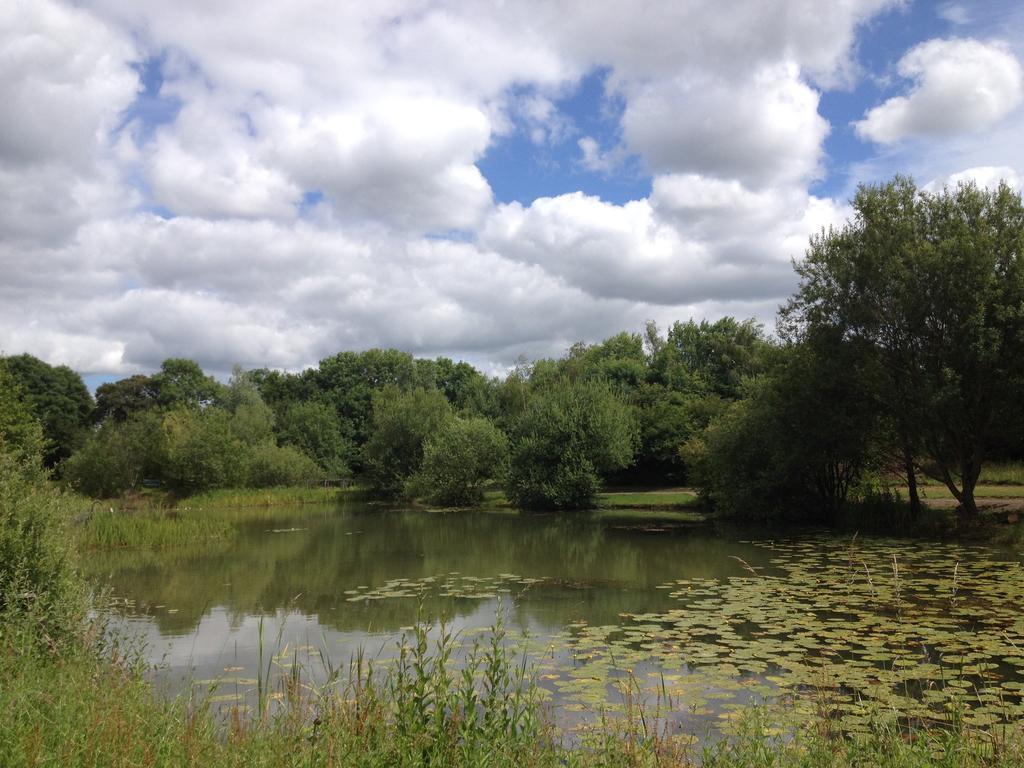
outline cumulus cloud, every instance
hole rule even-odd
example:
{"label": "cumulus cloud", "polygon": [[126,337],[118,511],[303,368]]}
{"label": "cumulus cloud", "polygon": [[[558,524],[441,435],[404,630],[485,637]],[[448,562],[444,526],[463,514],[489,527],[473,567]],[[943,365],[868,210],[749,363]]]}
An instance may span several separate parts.
{"label": "cumulus cloud", "polygon": [[960,184],[970,182],[982,188],[995,189],[1003,182],[1019,192],[1024,188],[1024,181],[1014,168],[1006,166],[982,166],[970,168],[935,179],[922,186],[926,190],[935,192],[940,190],[944,187],[955,187]]}
{"label": "cumulus cloud", "polygon": [[578,193],[539,199],[527,208],[517,203],[499,207],[482,232],[481,243],[510,259],[541,267],[599,298],[621,299],[667,305],[693,304],[705,300],[763,300],[786,295],[794,283],[789,259],[803,254],[809,235],[841,220],[844,211],[828,201],[797,193],[785,196],[750,191],[739,184],[689,175],[657,177],[650,200],[639,200],[618,206]]}
{"label": "cumulus cloud", "polygon": [[758,70],[739,83],[712,78],[682,77],[644,84],[630,95],[622,122],[626,144],[643,158],[654,172],[694,172],[735,179],[757,185],[806,180],[816,175],[828,124],[817,112],[818,94],[801,80],[797,66],[784,63]]}
{"label": "cumulus cloud", "polygon": [[915,84],[906,96],[897,96],[868,111],[863,119],[854,125],[862,138],[885,144],[916,136],[946,136],[981,130],[994,124],[1016,108],[1024,96],[1024,72],[1014,54],[1003,43],[965,39],[935,40],[916,45],[898,63],[898,73]]}
{"label": "cumulus cloud", "polygon": [[[300,367],[341,349],[392,345],[423,354],[451,353],[484,365],[509,363],[518,355],[555,355],[575,340],[594,340],[645,321],[728,314],[769,319],[794,282],[788,259],[803,252],[809,234],[846,216],[845,206],[807,192],[821,172],[828,122],[819,114],[822,91],[856,81],[856,31],[898,0],[842,0],[822,18],[814,0],[645,3],[570,0],[489,4],[396,0],[328,5],[316,0],[254,7],[250,0],[15,2],[0,9],[0,97],[8,107],[0,118],[0,350],[29,351],[87,372],[122,373],[153,369],[165,356],[191,356],[213,371],[228,372],[232,363]],[[577,190],[568,171],[565,193],[500,205],[480,168],[489,151],[514,135],[546,147],[568,146],[567,166],[612,174],[640,166],[650,175],[650,194],[620,205]],[[563,113],[562,101],[595,71],[603,78],[608,111],[596,129]],[[158,98],[181,105],[154,123],[131,105],[140,92],[140,63],[158,69]]]}
{"label": "cumulus cloud", "polygon": [[122,190],[117,172],[102,162],[111,131],[117,127],[122,112],[137,97],[139,79],[131,64],[138,56],[130,37],[110,29],[87,12],[45,0],[7,3],[0,7],[0,161],[0,240],[24,244],[37,241],[58,242],[72,234],[77,226],[92,217],[122,210],[137,199],[131,191]]}

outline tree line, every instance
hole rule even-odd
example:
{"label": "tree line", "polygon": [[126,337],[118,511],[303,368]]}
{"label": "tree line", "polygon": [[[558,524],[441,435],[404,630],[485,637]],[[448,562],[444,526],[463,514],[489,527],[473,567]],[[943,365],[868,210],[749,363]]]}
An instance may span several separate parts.
{"label": "tree line", "polygon": [[591,506],[602,484],[695,485],[721,511],[755,518],[804,517],[829,523],[855,505],[877,501],[893,483],[907,487],[905,505],[912,517],[921,509],[916,485],[923,472],[949,486],[965,516],[977,515],[974,491],[983,461],[1024,456],[1022,388],[1024,381],[1024,276],[1021,271],[1024,219],[1020,195],[1004,185],[991,191],[967,184],[933,193],[918,189],[909,178],[858,189],[850,222],[812,237],[804,258],[795,263],[799,288],[780,310],[774,338],[753,320],[678,321],[663,332],[651,322],[641,333],[623,332],[596,344],[575,344],[561,358],[519,362],[506,376],[490,378],[463,361],[420,359],[396,349],[341,352],[300,373],[238,369],[224,385],[187,359],[167,359],[155,375],[136,375],[98,387],[94,400],[75,372],[22,355],[0,359],[10,397],[27,406],[43,429],[45,460],[65,482],[90,495],[114,496],[154,480],[182,495],[213,487],[279,485],[357,474],[380,496],[462,506],[478,503],[488,487],[502,487],[512,504],[524,508],[574,509]]}

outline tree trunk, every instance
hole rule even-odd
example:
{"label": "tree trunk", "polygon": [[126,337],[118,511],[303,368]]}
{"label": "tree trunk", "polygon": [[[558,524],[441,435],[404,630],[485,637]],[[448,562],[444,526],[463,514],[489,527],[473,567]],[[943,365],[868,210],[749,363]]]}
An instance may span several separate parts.
{"label": "tree trunk", "polygon": [[961,483],[963,488],[960,500],[960,513],[966,520],[977,520],[980,514],[974,496],[975,489],[980,476],[981,466],[980,460],[973,460],[980,452],[975,450],[975,456],[969,461],[963,461]]}
{"label": "tree trunk", "polygon": [[909,502],[912,519],[917,520],[920,516],[921,508],[921,504],[916,481],[916,473],[911,453],[907,450],[904,454],[904,466],[907,478]]}
{"label": "tree trunk", "polygon": [[[945,465],[940,465],[943,480],[959,504],[958,513],[963,521],[976,521],[979,515],[979,511],[974,496],[974,491],[978,476],[978,471],[967,471],[961,478],[961,487],[958,487],[952,475]],[[968,468],[962,467],[962,470]]]}

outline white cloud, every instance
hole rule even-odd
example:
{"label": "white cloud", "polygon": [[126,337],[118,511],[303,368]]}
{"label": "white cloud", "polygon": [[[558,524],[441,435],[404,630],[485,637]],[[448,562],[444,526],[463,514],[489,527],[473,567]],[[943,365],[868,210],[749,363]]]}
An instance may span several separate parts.
{"label": "white cloud", "polygon": [[589,136],[578,139],[577,145],[581,152],[580,164],[587,170],[602,173],[609,173],[619,167],[624,159],[624,152],[618,147],[611,150],[602,150],[597,140]]}
{"label": "white cloud", "polygon": [[0,7],[0,109],[0,162],[9,168],[60,162],[76,169],[90,169],[97,149],[104,145],[108,132],[116,126],[120,111],[129,105],[138,91],[138,78],[126,64],[137,56],[128,38],[105,27],[87,12],[44,0],[29,2],[8,2]]}
{"label": "white cloud", "polygon": [[[809,233],[843,215],[845,209],[806,192],[820,170],[828,124],[818,113],[820,90],[854,82],[857,27],[895,3],[888,0],[842,0],[822,17],[814,0],[626,4],[591,0],[489,4],[392,0],[376,3],[288,3],[91,0],[81,7],[42,0],[0,7],[0,98],[16,107],[0,117],[0,350],[32,352],[87,372],[125,373],[154,367],[166,356],[192,356],[212,370],[227,371],[233,362],[299,367],[340,349],[390,344],[424,354],[449,353],[487,363],[558,352],[577,339],[593,340],[643,322],[727,313],[769,320],[793,282],[788,258],[801,253]],[[579,192],[508,205],[496,205],[480,162],[498,141],[516,131],[545,146],[577,140],[583,167],[608,173],[640,165],[653,175],[650,197],[618,205]],[[585,74],[604,72],[609,108],[621,109],[621,142],[575,122],[558,108]],[[131,62],[160,60],[162,97],[182,104],[155,127],[129,108],[141,85]],[[168,221],[139,209],[160,205],[178,215]],[[323,196],[311,211],[304,208],[312,191]]]}
{"label": "white cloud", "polygon": [[855,124],[858,135],[873,141],[886,144],[916,136],[948,136],[985,129],[1003,118],[1019,105],[1024,95],[1024,73],[1018,60],[1006,46],[997,42],[984,42],[972,39],[935,40],[916,45],[899,61],[898,74],[915,82],[908,95],[894,97],[867,112],[864,119]]}
{"label": "white cloud", "polygon": [[515,203],[499,207],[482,232],[481,244],[512,260],[541,267],[598,298],[620,299],[672,306],[709,300],[724,301],[735,300],[754,301],[787,295],[795,283],[789,259],[803,255],[810,234],[839,221],[846,210],[794,190],[789,194],[752,192],[736,182],[726,182],[690,175],[655,178],[653,197],[618,206],[578,193],[539,199],[527,208]]}
{"label": "white cloud", "polygon": [[937,13],[940,17],[954,25],[961,26],[968,24],[971,20],[971,16],[967,7],[960,3],[952,2],[946,2],[939,5]]}
{"label": "white cloud", "polygon": [[923,186],[926,191],[938,191],[945,187],[955,187],[961,183],[972,182],[981,188],[995,189],[1003,182],[1019,192],[1024,190],[1024,180],[1015,169],[1007,166],[981,166],[966,169],[931,181]]}
{"label": "white cloud", "polygon": [[755,185],[808,180],[817,174],[828,123],[817,113],[818,94],[801,81],[798,67],[784,63],[759,69],[740,83],[705,77],[684,76],[645,84],[629,95],[623,122],[625,140],[630,149],[642,156],[653,172],[690,172],[737,179]]}
{"label": "white cloud", "polygon": [[133,205],[139,196],[122,188],[116,169],[104,161],[111,131],[118,125],[123,110],[134,100],[139,88],[138,78],[130,63],[138,56],[129,37],[109,29],[87,12],[44,0],[37,2],[11,2],[0,5],[0,143],[0,240],[23,244],[59,242],[73,234],[77,226],[92,217],[107,215]]}

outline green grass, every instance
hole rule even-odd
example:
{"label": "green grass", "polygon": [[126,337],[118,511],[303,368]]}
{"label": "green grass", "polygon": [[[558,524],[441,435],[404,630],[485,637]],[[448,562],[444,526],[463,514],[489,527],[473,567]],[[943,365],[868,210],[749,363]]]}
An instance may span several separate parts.
{"label": "green grass", "polygon": [[709,520],[709,516],[698,509],[683,509],[648,507],[634,507],[620,508],[612,506],[600,508],[597,512],[597,517],[602,520],[632,522],[669,523],[704,523]]}
{"label": "green grass", "polygon": [[214,542],[231,537],[235,530],[229,521],[214,517],[188,516],[172,512],[148,513],[127,513],[107,510],[94,513],[78,528],[78,545],[85,549],[158,549]]}
{"label": "green grass", "polygon": [[[596,502],[599,510],[659,510],[663,511],[678,510],[692,510],[700,506],[700,501],[696,494],[689,491],[675,490],[651,490],[647,491],[615,491],[599,493]],[[503,491],[493,489],[485,492],[482,507],[489,509],[512,508]]]}
{"label": "green grass", "polygon": [[[979,486],[990,486],[1011,485],[1022,486],[1019,493],[1024,496],[1024,462],[1002,462],[985,464],[979,478]],[[921,473],[917,478],[919,486],[932,487],[945,487],[942,481]]]}
{"label": "green grass", "polygon": [[614,492],[607,492],[599,494],[598,503],[601,508],[665,509],[675,509],[690,508],[698,506],[700,502],[696,494],[688,491],[677,490],[663,491],[652,491]]}
{"label": "green grass", "polygon": [[179,508],[194,509],[240,507],[263,507],[304,504],[319,504],[336,501],[342,494],[356,493],[360,490],[355,487],[344,488],[313,486],[295,486],[258,489],[219,489],[191,496],[178,502]]}
{"label": "green grass", "polygon": [[[978,484],[975,489],[975,498],[1024,498],[1024,486],[989,484]],[[943,485],[933,484],[919,487],[919,495],[923,500],[934,499],[950,499],[954,497],[949,489]],[[898,490],[903,498],[907,498],[907,489],[903,487]]]}
{"label": "green grass", "polygon": [[980,481],[985,484],[1005,484],[1020,485],[1024,486],[1024,462],[1009,462],[1003,463],[986,465],[981,474]]}

